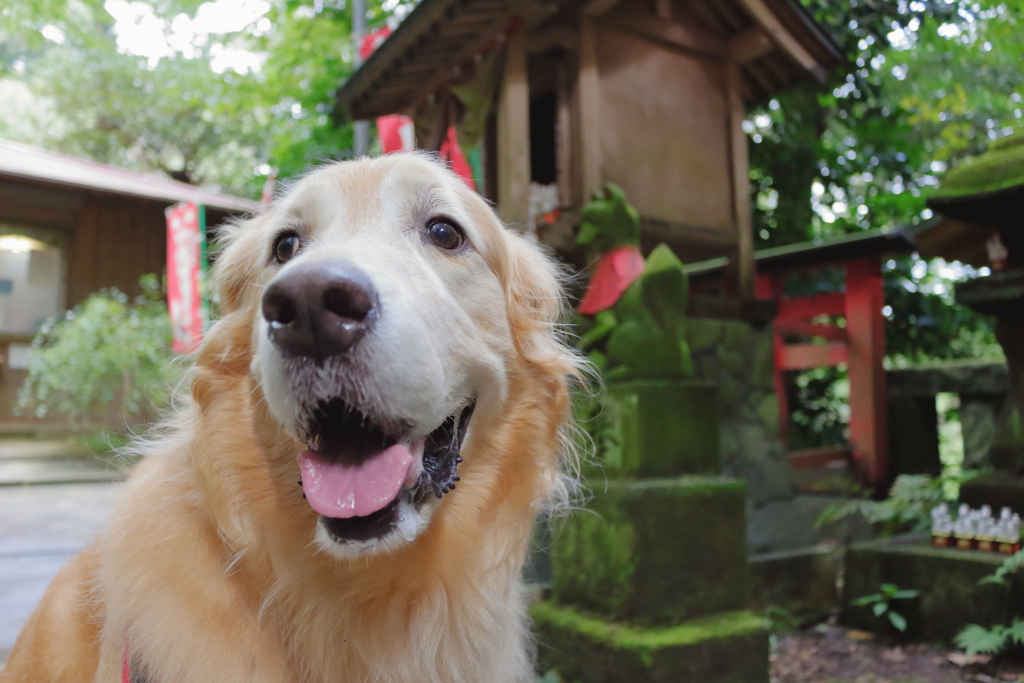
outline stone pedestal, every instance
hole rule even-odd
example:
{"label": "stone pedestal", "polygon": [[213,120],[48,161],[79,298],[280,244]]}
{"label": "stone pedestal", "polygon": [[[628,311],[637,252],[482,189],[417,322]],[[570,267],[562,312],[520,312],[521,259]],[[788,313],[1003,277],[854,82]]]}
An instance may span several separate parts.
{"label": "stone pedestal", "polygon": [[989,458],[993,466],[1014,475],[1024,474],[1024,268],[1016,268],[965,282],[956,287],[956,300],[982,313],[996,316],[996,336],[1005,354],[1009,371],[1009,384],[1008,391],[999,416],[989,452]]}
{"label": "stone pedestal", "polygon": [[589,482],[595,496],[586,509],[575,513],[552,531],[552,598],[533,607],[541,671],[555,667],[566,680],[594,683],[694,680],[704,683],[764,683],[768,680],[767,635],[760,618],[750,611],[750,582],[746,550],[745,489],[741,481],[721,476],[718,411],[715,390],[709,383],[639,381],[608,385],[610,424],[622,449],[604,449],[605,461],[601,470],[590,470]]}
{"label": "stone pedestal", "polygon": [[907,620],[907,636],[916,640],[949,642],[965,626],[974,623],[986,626],[1009,623],[1015,617],[1024,616],[1024,579],[1015,573],[1009,576],[1006,584],[978,583],[982,578],[991,575],[1000,565],[1006,556],[976,551],[933,547],[927,535],[916,534],[870,541],[852,546],[846,553],[845,598],[841,619],[846,624],[867,631],[889,631],[888,622],[873,615],[870,606],[855,607],[851,603],[858,598],[877,593],[881,583],[892,583],[902,589],[920,590],[918,598],[893,601],[893,608]]}

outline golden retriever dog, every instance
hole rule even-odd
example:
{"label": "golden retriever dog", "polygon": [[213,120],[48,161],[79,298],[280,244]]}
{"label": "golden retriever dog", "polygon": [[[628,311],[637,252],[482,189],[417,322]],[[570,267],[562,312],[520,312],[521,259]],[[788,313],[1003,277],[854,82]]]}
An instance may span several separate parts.
{"label": "golden retriever dog", "polygon": [[212,276],[222,313],[197,352],[188,398],[158,437],[150,439],[105,532],[59,573],[20,636],[0,681],[42,683],[131,680],[164,683],[521,682],[533,676],[521,572],[537,513],[567,488],[565,430],[570,417],[568,385],[582,362],[560,339],[557,324],[563,303],[557,268],[535,243],[504,228],[487,204],[442,165],[415,153],[337,163],[312,171],[262,214],[231,229]]}

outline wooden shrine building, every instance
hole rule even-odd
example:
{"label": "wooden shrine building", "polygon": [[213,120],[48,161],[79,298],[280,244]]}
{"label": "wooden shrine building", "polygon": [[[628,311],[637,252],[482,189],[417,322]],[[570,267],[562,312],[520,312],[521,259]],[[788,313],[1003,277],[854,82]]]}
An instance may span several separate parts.
{"label": "wooden shrine building", "polygon": [[576,209],[607,181],[621,186],[642,217],[644,251],[666,241],[685,263],[728,256],[730,297],[749,300],[755,296],[747,141],[742,125],[747,104],[763,102],[782,89],[809,78],[823,81],[827,70],[843,60],[836,46],[796,0],[565,0],[541,3],[531,0],[423,0],[338,91],[338,107],[356,120],[405,113],[414,119],[418,148],[439,150],[449,127],[454,126],[463,149],[475,151],[479,159],[477,182],[485,197],[497,201],[502,218],[513,223],[531,221],[531,187],[555,188],[561,222],[538,230],[538,235],[556,249],[571,244]]}
{"label": "wooden shrine building", "polygon": [[166,233],[165,208],[183,200],[205,205],[207,225],[215,226],[231,216],[258,210],[260,204],[165,178],[144,174],[0,139],[0,431],[33,429],[38,419],[12,416],[12,407],[24,377],[31,340],[42,322],[82,302],[90,293],[113,286],[131,295],[139,293],[139,277],[148,273],[162,274],[166,268]]}

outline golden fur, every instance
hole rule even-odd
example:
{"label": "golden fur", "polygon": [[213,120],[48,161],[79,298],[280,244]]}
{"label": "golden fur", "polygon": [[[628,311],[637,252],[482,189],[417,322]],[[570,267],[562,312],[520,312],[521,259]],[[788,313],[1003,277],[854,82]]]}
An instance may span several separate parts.
{"label": "golden fur", "polygon": [[[342,196],[356,215],[373,215],[381,187],[416,194],[426,178],[470,216],[480,258],[500,284],[501,299],[470,310],[503,354],[504,388],[471,421],[458,487],[441,501],[422,535],[392,550],[339,560],[314,543],[317,516],[297,490],[296,454],[301,448],[269,410],[253,360],[260,296],[269,276],[262,233],[280,214],[279,206],[234,228],[214,274],[223,316],[210,330],[196,356],[190,397],[169,420],[161,436],[139,446],[146,455],[133,474],[106,531],[60,572],[19,638],[0,682],[119,681],[124,645],[153,683],[308,682],[338,683],[455,681],[494,683],[531,679],[525,604],[519,577],[536,513],[564,487],[557,455],[569,411],[567,378],[579,372],[579,359],[558,340],[556,327],[562,301],[556,268],[535,243],[503,228],[487,205],[438,164],[415,154],[328,165],[305,178],[288,196],[303,189],[328,202]],[[479,295],[470,287],[453,293],[468,300]]]}

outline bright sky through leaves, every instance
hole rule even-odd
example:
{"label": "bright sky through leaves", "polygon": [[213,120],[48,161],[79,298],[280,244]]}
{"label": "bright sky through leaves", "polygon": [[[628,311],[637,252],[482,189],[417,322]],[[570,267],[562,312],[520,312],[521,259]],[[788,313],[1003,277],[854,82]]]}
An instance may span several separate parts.
{"label": "bright sky through leaves", "polygon": [[158,16],[150,3],[107,0],[103,6],[115,20],[114,30],[120,52],[146,58],[151,69],[162,58],[173,57],[180,53],[186,60],[198,56],[198,48],[209,46],[211,68],[218,74],[230,69],[238,73],[259,72],[264,58],[254,52],[217,42],[217,37],[249,29],[249,34],[257,36],[267,33],[271,27],[271,21],[265,16],[270,10],[270,4],[264,0],[217,0],[202,4],[193,18],[181,13],[169,21]]}

